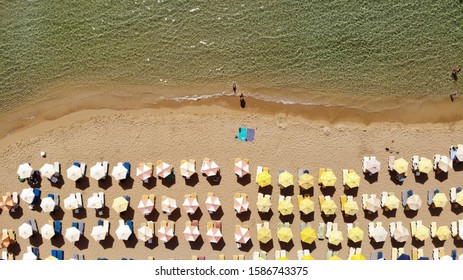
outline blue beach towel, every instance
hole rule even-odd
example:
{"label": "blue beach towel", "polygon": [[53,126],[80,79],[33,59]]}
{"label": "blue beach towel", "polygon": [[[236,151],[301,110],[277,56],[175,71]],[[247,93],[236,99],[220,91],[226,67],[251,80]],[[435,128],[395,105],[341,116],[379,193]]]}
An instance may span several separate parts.
{"label": "blue beach towel", "polygon": [[238,131],[237,139],[240,141],[246,141],[247,130],[248,129],[244,127],[240,127]]}
{"label": "blue beach towel", "polygon": [[255,133],[255,129],[247,129],[247,131],[246,140],[250,142],[254,142]]}

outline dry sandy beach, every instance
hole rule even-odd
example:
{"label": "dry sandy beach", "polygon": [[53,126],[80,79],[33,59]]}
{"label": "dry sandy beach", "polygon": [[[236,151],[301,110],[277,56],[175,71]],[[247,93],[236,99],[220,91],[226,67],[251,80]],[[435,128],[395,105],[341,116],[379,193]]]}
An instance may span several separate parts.
{"label": "dry sandy beach", "polygon": [[[295,206],[294,217],[289,217],[294,235],[293,244],[279,244],[276,234],[277,223],[281,220],[277,209],[280,190],[277,183],[277,171],[281,168],[294,173],[296,182],[298,168],[308,168],[317,180],[319,167],[332,168],[338,179],[334,199],[339,206],[339,198],[345,192],[342,183],[342,168],[355,169],[360,175],[364,156],[375,155],[383,164],[377,182],[371,183],[362,177],[359,190],[354,199],[361,205],[361,194],[379,194],[383,191],[393,192],[399,197],[402,190],[411,189],[423,199],[423,206],[414,217],[406,216],[402,207],[391,216],[380,210],[375,220],[387,225],[391,222],[402,221],[408,228],[410,220],[422,220],[427,227],[433,220],[439,225],[448,225],[462,216],[448,205],[438,215],[425,204],[428,188],[438,188],[448,196],[450,187],[461,186],[462,172],[450,170],[447,180],[437,180],[432,172],[424,183],[416,181],[411,170],[403,185],[397,185],[391,180],[386,168],[387,158],[391,153],[408,161],[415,155],[431,158],[436,154],[448,155],[449,146],[463,142],[463,123],[459,121],[441,123],[438,118],[429,123],[377,122],[368,121],[368,114],[350,119],[345,111],[345,118],[323,116],[336,122],[323,121],[317,116],[308,117],[303,114],[289,114],[291,107],[278,104],[278,110],[265,109],[249,100],[247,109],[238,110],[238,100],[232,97],[216,100],[165,104],[159,107],[134,110],[81,110],[77,107],[74,111],[56,119],[34,121],[34,125],[16,130],[0,140],[1,181],[0,193],[20,191],[28,184],[18,182],[16,172],[18,165],[27,161],[37,170],[45,163],[60,161],[63,173],[75,161],[85,162],[90,167],[98,161],[109,161],[111,171],[113,165],[121,161],[129,161],[132,165],[132,178],[136,164],[161,159],[175,166],[176,180],[172,186],[166,186],[158,179],[147,187],[137,178],[123,188],[111,177],[101,184],[91,178],[78,185],[67,179],[61,188],[52,187],[46,179],[42,183],[42,197],[49,193],[60,194],[61,202],[70,193],[82,191],[84,201],[96,191],[106,191],[106,206],[110,207],[113,199],[121,195],[130,195],[132,210],[121,216],[109,207],[110,235],[104,242],[97,242],[89,235],[98,218],[92,208],[79,217],[64,209],[55,216],[31,210],[21,201],[22,212],[14,216],[6,212],[0,213],[0,228],[16,229],[28,218],[36,218],[39,227],[54,217],[63,220],[63,229],[69,227],[72,221],[84,221],[86,225],[85,238],[77,243],[43,240],[37,237],[27,241],[18,236],[18,245],[10,247],[19,260],[29,244],[39,246],[42,259],[48,257],[51,249],[60,248],[64,250],[66,260],[74,253],[82,252],[87,260],[105,257],[111,259],[129,258],[142,259],[152,256],[156,259],[190,259],[192,255],[204,256],[208,259],[217,259],[219,254],[224,254],[227,260],[236,254],[245,254],[246,259],[252,259],[252,252],[261,250],[256,234],[256,225],[262,218],[255,205],[259,189],[254,180],[257,165],[268,166],[273,177],[272,186],[262,190],[272,194],[273,212],[270,219],[273,236],[272,244],[264,246],[272,260],[275,249],[287,249],[289,259],[296,259],[297,249],[310,248],[315,259],[324,259],[329,246],[327,241],[315,240],[315,246],[302,245],[298,233],[301,220],[295,197],[301,192],[298,186],[283,190],[283,194],[292,195]],[[142,194],[156,193],[155,214],[148,216],[158,230],[161,220],[168,220],[168,216],[162,213],[159,199],[163,194],[176,199],[180,206],[185,194],[193,192],[198,194],[202,214],[198,215],[203,242],[198,242],[192,247],[184,238],[182,232],[189,217],[182,208],[179,215],[175,215],[177,241],[168,246],[158,241],[149,246],[133,237],[128,242],[118,241],[115,232],[119,219],[133,219],[136,230],[146,219],[136,208]],[[201,174],[196,185],[188,186],[179,174],[180,159],[196,159],[197,168],[205,157],[215,160],[221,168],[222,179],[219,185],[213,187]],[[208,191],[217,194],[222,202],[223,215],[218,215],[223,225],[225,246],[212,248],[205,235],[207,222],[212,219],[203,205]],[[233,171],[235,157],[249,158],[251,166],[251,182],[244,185],[238,183]],[[452,239],[439,243],[428,238],[423,245],[425,256],[431,257],[432,248],[444,246],[448,255],[455,248],[463,254],[463,243]],[[242,250],[238,249],[234,240],[234,229],[236,224],[248,225],[251,230],[252,242]],[[250,203],[250,214],[237,216],[233,208],[234,192],[247,193]],[[381,248],[374,249],[366,234],[360,248],[366,257],[374,250],[382,250],[386,258],[390,259],[392,243],[390,237]],[[349,254],[345,221],[339,207],[333,221],[338,223],[345,237],[338,255],[344,259]],[[256,129],[256,141],[252,143],[236,141],[235,136],[240,125]],[[315,214],[306,218],[315,226],[323,222],[317,197],[322,194],[320,187],[314,186]],[[366,233],[369,220],[362,211],[358,211],[355,221]],[[410,237],[404,246],[406,253],[410,254],[414,244]],[[47,152],[47,158],[39,157],[42,150]],[[425,117],[433,113],[421,113]],[[2,125],[8,121],[4,117]]]}

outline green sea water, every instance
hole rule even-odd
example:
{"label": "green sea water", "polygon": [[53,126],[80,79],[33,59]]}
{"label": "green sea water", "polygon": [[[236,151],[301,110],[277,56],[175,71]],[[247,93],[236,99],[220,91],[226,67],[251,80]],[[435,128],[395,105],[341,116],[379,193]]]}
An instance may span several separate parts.
{"label": "green sea water", "polygon": [[253,88],[299,89],[297,98],[286,93],[278,98],[285,100],[304,100],[303,92],[360,96],[416,96],[445,95],[462,89],[463,77],[456,82],[451,81],[450,72],[453,66],[463,66],[463,3],[459,0],[269,0],[240,1],[236,0],[185,1],[149,0],[128,1],[89,0],[62,1],[58,0],[2,0],[0,5],[0,111],[4,112],[37,97],[39,93],[57,86],[87,84],[122,84],[155,86],[163,84],[178,86],[229,83],[234,80]]}

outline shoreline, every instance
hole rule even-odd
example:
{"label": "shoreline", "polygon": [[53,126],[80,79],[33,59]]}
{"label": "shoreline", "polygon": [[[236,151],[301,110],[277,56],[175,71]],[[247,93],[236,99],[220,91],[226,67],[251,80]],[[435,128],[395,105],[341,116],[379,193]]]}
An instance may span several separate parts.
{"label": "shoreline", "polygon": [[[55,120],[71,113],[86,110],[97,110],[106,109],[119,111],[149,109],[175,109],[179,108],[216,105],[227,109],[255,114],[294,116],[313,121],[326,121],[333,124],[347,122],[353,122],[368,125],[373,123],[394,122],[405,124],[442,123],[453,123],[463,120],[463,100],[457,97],[453,103],[448,97],[432,98],[377,98],[373,97],[360,100],[355,98],[345,99],[329,98],[321,96],[314,96],[312,104],[280,101],[270,99],[275,89],[238,89],[239,93],[244,92],[247,105],[245,109],[240,109],[238,96],[218,90],[223,89],[223,85],[213,85],[207,88],[201,87],[188,88],[182,87],[164,87],[155,89],[151,87],[137,86],[83,86],[67,87],[65,92],[58,90],[61,94],[51,93],[36,101],[0,115],[0,138],[48,120]],[[261,96],[271,96],[264,101]],[[187,95],[188,91],[198,93]]]}

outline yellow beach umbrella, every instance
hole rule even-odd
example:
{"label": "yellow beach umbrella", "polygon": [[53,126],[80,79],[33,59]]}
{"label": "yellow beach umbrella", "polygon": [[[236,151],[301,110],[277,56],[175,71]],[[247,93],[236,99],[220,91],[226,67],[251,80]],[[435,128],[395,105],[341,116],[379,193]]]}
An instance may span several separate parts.
{"label": "yellow beach umbrella", "polygon": [[463,191],[461,191],[457,193],[455,202],[462,206],[463,206]]}
{"label": "yellow beach umbrella", "polygon": [[285,200],[281,200],[283,201],[280,201],[278,207],[278,211],[283,215],[288,215],[292,214],[294,206],[293,205],[290,201]]}
{"label": "yellow beach umbrella", "polygon": [[338,256],[339,255],[334,255],[330,257],[329,256],[328,260],[341,260],[343,259]]}
{"label": "yellow beach umbrella", "polygon": [[334,187],[335,183],[337,179],[333,172],[331,171],[326,171],[324,172],[323,172],[320,178],[320,180],[323,186],[327,187],[332,186],[330,187]]}
{"label": "yellow beach umbrella", "polygon": [[292,174],[286,171],[285,171],[280,174],[279,175],[279,185],[285,188],[294,184],[294,179]]}
{"label": "yellow beach umbrella", "polygon": [[437,237],[440,241],[444,241],[450,238],[451,234],[451,232],[448,226],[442,226],[438,228],[437,231],[436,235]]}
{"label": "yellow beach umbrella", "polygon": [[53,256],[48,256],[50,257],[45,258],[45,260],[59,260],[57,258]]}
{"label": "yellow beach umbrella", "polygon": [[335,230],[336,231],[332,231],[329,235],[329,239],[328,241],[329,243],[337,246],[338,245],[343,241],[343,235],[341,231]]}
{"label": "yellow beach umbrella", "polygon": [[268,227],[263,227],[258,231],[257,236],[258,234],[258,240],[263,243],[267,243],[272,239],[272,235],[270,229],[266,228]]}
{"label": "yellow beach umbrella", "polygon": [[293,235],[292,231],[290,227],[282,227],[278,230],[277,235],[279,240],[286,243],[291,241],[293,237]]}
{"label": "yellow beach umbrella", "polygon": [[256,204],[259,212],[268,212],[270,209],[272,204],[269,196],[261,196],[263,197],[259,197]]}
{"label": "yellow beach umbrella", "polygon": [[415,233],[415,238],[421,241],[423,241],[430,237],[430,230],[426,226],[420,225],[422,226],[418,226]]}
{"label": "yellow beach umbrella", "polygon": [[302,242],[309,244],[313,243],[317,238],[317,236],[315,230],[311,228],[307,227],[300,232],[300,237]]}
{"label": "yellow beach umbrella", "polygon": [[256,181],[259,186],[263,187],[267,186],[271,184],[271,175],[266,171],[262,171],[264,172],[259,173]]}
{"label": "yellow beach umbrella", "polygon": [[286,257],[281,257],[276,260],[290,260]]}
{"label": "yellow beach umbrella", "polygon": [[408,168],[408,163],[405,159],[401,158],[400,158],[396,160],[395,160],[393,165],[393,169],[398,173],[401,174],[406,172]]}
{"label": "yellow beach umbrella", "polygon": [[366,260],[365,256],[364,256],[361,254],[356,254],[352,256],[351,259],[352,260]]}
{"label": "yellow beach umbrella", "polygon": [[444,193],[439,193],[435,194],[432,200],[435,207],[437,207],[444,208],[448,200]]}
{"label": "yellow beach umbrella", "polygon": [[424,157],[421,157],[418,164],[418,170],[423,173],[427,173],[426,174],[433,170],[433,164],[431,160]]}
{"label": "yellow beach umbrella", "polygon": [[355,172],[349,172],[346,177],[346,185],[350,188],[354,188],[359,187],[360,181],[360,176]]}
{"label": "yellow beach umbrella", "polygon": [[400,201],[395,195],[392,195],[388,196],[385,203],[385,207],[389,209],[390,210],[398,209],[400,205]]}
{"label": "yellow beach umbrella", "polygon": [[334,201],[332,200],[326,200],[322,203],[321,208],[321,209],[325,215],[333,215],[335,212],[337,208],[337,207]]}
{"label": "yellow beach umbrella", "polygon": [[355,243],[362,241],[364,236],[364,231],[362,230],[358,227],[353,227],[349,232],[347,237]]}
{"label": "yellow beach umbrella", "polygon": [[358,203],[356,201],[350,200],[346,202],[344,206],[344,212],[347,216],[348,215],[354,216],[357,212],[359,209]]}
{"label": "yellow beach umbrella", "polygon": [[304,189],[308,189],[314,185],[314,177],[311,175],[307,173],[303,173],[299,178],[298,183],[300,187]]}
{"label": "yellow beach umbrella", "polygon": [[306,256],[302,256],[301,259],[302,260],[315,260],[313,256],[309,255],[304,255]]}
{"label": "yellow beach umbrella", "polygon": [[306,197],[304,198],[298,202],[299,209],[302,213],[306,215],[312,212],[314,212],[314,202],[308,197]]}
{"label": "yellow beach umbrella", "polygon": [[112,206],[113,209],[118,213],[120,213],[126,211],[128,207],[129,202],[123,197],[121,196],[114,199]]}

